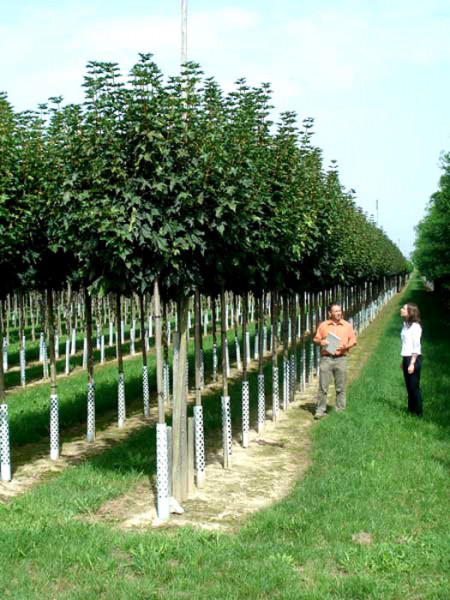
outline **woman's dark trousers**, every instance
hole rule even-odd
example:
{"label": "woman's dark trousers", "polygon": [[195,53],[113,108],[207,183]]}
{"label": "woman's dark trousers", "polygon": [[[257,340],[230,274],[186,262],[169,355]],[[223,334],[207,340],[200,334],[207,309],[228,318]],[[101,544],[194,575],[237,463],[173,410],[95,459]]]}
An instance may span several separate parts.
{"label": "woman's dark trousers", "polygon": [[422,397],[420,387],[420,378],[422,363],[422,356],[418,354],[414,367],[414,372],[411,374],[408,373],[408,367],[411,361],[411,357],[403,357],[403,372],[408,395],[408,411],[418,416],[422,416],[423,409],[422,408]]}

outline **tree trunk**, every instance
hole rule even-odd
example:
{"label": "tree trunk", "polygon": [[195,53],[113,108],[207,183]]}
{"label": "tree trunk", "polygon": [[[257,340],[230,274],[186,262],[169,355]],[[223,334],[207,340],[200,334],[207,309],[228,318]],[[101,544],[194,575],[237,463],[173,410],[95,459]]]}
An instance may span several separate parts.
{"label": "tree trunk", "polygon": [[194,302],[194,317],[195,321],[194,328],[195,358],[195,402],[199,407],[201,404],[201,321],[201,312],[200,308],[201,298],[199,289],[195,289]]}
{"label": "tree trunk", "polygon": [[173,496],[180,502],[186,498],[187,492],[187,422],[186,399],[186,379],[187,357],[187,324],[188,306],[189,300],[188,296],[183,296],[179,299],[178,306],[178,334],[176,338],[176,343],[178,347],[178,369],[176,375],[173,398],[172,436],[173,442],[172,465],[172,484]]}
{"label": "tree trunk", "polygon": [[121,340],[122,338],[122,333],[121,310],[121,298],[119,292],[116,295],[116,330],[117,350],[118,370],[119,374],[123,374],[123,357]]}
{"label": "tree trunk", "polygon": [[274,368],[278,367],[278,311],[278,293],[274,290],[271,295],[272,309],[272,364]]}
{"label": "tree trunk", "polygon": [[227,366],[226,351],[227,353],[227,343],[226,320],[226,312],[225,293],[222,288],[220,295],[221,313],[221,340],[222,362],[222,372],[223,394],[224,397],[228,396]]}
{"label": "tree trunk", "polygon": [[155,329],[155,341],[156,363],[157,396],[158,408],[158,423],[163,424],[165,423],[165,412],[163,386],[163,367],[162,344],[161,304],[158,279],[155,279],[154,284],[154,307]]}
{"label": "tree trunk", "polygon": [[264,294],[265,293],[261,292],[258,302],[258,341],[257,339],[258,346],[258,358],[259,374],[262,375],[264,371]]}
{"label": "tree trunk", "polygon": [[3,301],[0,301],[0,342],[2,350],[0,360],[0,403],[4,403],[5,399],[5,382],[3,364],[3,333],[4,335],[3,328]]}
{"label": "tree trunk", "polygon": [[87,361],[88,383],[94,383],[94,357],[92,339],[93,332],[92,329],[92,300],[90,295],[87,289],[85,289],[85,312],[86,330],[87,352]]}
{"label": "tree trunk", "polygon": [[291,336],[291,350],[293,358],[292,364],[293,368],[293,372],[291,377],[293,384],[291,392],[291,399],[294,399],[296,383],[297,366],[297,352],[296,329],[296,299],[294,294],[290,298],[290,314]]}
{"label": "tree trunk", "polygon": [[49,350],[50,372],[50,377],[51,395],[57,395],[56,367],[55,354],[55,346],[54,341],[55,337],[54,332],[54,326],[53,293],[50,287],[47,290],[47,304],[48,308],[47,317],[47,326],[49,342]]}
{"label": "tree trunk", "polygon": [[144,294],[140,292],[139,296],[140,314],[140,332],[141,336],[142,354],[143,366],[147,366],[147,361],[146,338],[145,322],[144,301]]}
{"label": "tree trunk", "polygon": [[243,297],[242,314],[242,327],[243,349],[242,361],[243,371],[243,380],[246,381],[247,379],[247,339],[248,317],[248,294],[249,293],[245,292]]}

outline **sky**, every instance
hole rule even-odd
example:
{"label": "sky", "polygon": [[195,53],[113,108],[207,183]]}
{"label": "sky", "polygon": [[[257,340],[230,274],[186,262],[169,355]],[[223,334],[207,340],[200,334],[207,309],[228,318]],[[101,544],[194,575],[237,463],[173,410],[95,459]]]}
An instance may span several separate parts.
{"label": "sky", "polygon": [[[188,0],[188,59],[199,63],[206,76],[215,78],[226,92],[232,90],[235,80],[244,77],[252,86],[269,81],[273,90],[274,120],[282,111],[296,111],[299,120],[314,117],[314,143],[322,149],[325,168],[336,159],[342,186],[356,191],[356,202],[374,218],[407,257],[413,249],[416,224],[424,217],[429,198],[439,187],[441,153],[450,151],[450,1],[444,0]],[[33,109],[51,97],[62,95],[66,102],[83,102],[83,80],[89,60],[118,62],[125,77],[141,53],[151,53],[165,76],[175,75],[179,70],[181,51],[181,0],[0,0],[0,88],[17,111]]]}

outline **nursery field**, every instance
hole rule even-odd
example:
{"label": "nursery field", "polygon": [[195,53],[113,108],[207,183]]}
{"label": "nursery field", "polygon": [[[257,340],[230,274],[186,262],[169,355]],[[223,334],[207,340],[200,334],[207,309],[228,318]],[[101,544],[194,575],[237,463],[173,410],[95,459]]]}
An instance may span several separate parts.
{"label": "nursery field", "polygon": [[[313,385],[291,405],[286,416],[259,436],[252,434],[249,451],[263,450],[250,467],[238,463],[231,471],[223,471],[218,481],[232,480],[232,488],[221,485],[222,493],[229,494],[228,514],[222,517],[225,527],[217,527],[217,518],[205,529],[200,515],[187,526],[189,510],[156,529],[149,520],[136,520],[134,528],[123,525],[143,510],[147,493],[150,505],[155,467],[154,431],[150,420],[111,443],[110,447],[46,477],[44,481],[0,505],[0,549],[2,598],[52,600],[184,598],[340,600],[359,599],[443,600],[450,599],[448,513],[448,451],[450,367],[448,357],[449,324],[441,316],[446,308],[414,278],[403,295],[397,294],[361,336],[352,360],[353,379],[348,392],[348,410],[344,415],[331,412],[327,418],[313,424],[311,410]],[[424,323],[423,372],[424,417],[420,420],[408,415],[399,362],[399,306],[406,301],[415,301],[420,306]],[[213,431],[215,422],[220,437],[220,390],[212,388],[205,398],[205,431]],[[291,466],[281,478],[282,465],[272,461],[282,452]],[[257,512],[244,511],[245,493]],[[242,504],[233,505],[232,498],[240,492]],[[244,485],[251,477],[261,487]],[[210,457],[214,455],[214,444],[207,441]],[[140,504],[132,494],[140,489]],[[242,483],[235,474],[242,468]],[[274,478],[279,494],[269,482]],[[220,501],[211,494],[214,506]],[[233,378],[229,392],[233,398]]]}

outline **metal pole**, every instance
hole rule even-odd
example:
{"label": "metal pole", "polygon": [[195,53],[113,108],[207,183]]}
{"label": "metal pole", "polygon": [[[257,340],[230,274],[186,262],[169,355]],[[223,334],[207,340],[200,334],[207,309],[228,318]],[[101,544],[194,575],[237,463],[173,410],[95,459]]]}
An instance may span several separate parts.
{"label": "metal pole", "polygon": [[181,65],[185,64],[187,61],[187,0],[181,0],[181,17],[182,15],[181,24]]}

